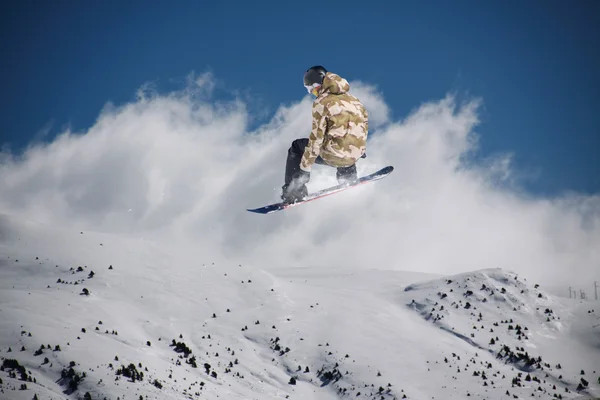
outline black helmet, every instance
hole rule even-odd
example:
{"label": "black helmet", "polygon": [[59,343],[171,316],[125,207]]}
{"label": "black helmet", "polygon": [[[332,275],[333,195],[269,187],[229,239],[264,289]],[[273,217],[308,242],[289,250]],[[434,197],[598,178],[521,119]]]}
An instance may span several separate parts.
{"label": "black helmet", "polygon": [[327,71],[323,66],[313,66],[306,71],[304,75],[304,86],[310,86],[316,83],[320,85],[322,84],[324,78]]}

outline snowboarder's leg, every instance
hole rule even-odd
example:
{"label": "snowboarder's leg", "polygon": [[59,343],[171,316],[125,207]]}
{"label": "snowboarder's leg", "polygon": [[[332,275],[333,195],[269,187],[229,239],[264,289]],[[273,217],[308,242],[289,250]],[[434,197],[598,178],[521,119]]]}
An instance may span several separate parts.
{"label": "snowboarder's leg", "polygon": [[[304,182],[299,182],[294,179],[300,171],[300,163],[306,147],[309,141],[308,138],[295,139],[288,150],[285,173],[284,184],[282,188],[282,198],[284,201],[291,202],[298,201],[305,197],[308,193],[306,186]],[[317,157],[315,164],[325,164],[321,157]]]}
{"label": "snowboarder's leg", "polygon": [[[286,164],[285,176],[284,183],[289,184],[292,180],[295,174],[299,171],[300,167],[300,163],[305,150],[305,148],[308,144],[309,140],[308,138],[295,139],[288,150],[288,154]],[[315,160],[315,164],[325,165],[324,161],[320,156]]]}
{"label": "snowboarder's leg", "polygon": [[338,167],[336,173],[336,177],[339,184],[348,184],[352,183],[357,180],[357,172],[355,163],[353,165],[346,167]]}
{"label": "snowboarder's leg", "polygon": [[[338,167],[336,173],[336,177],[339,184],[349,184],[353,183],[358,179],[357,175],[356,164],[345,167]],[[362,159],[366,158],[366,153],[362,153],[364,154],[358,159]]]}

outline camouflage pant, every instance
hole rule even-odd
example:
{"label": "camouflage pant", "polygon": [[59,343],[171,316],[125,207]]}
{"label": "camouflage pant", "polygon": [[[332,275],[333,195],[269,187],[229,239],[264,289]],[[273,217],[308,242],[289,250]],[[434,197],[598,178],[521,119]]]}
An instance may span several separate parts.
{"label": "camouflage pant", "polygon": [[[288,185],[292,180],[294,175],[300,168],[300,163],[306,147],[310,139],[306,138],[301,139],[297,139],[293,141],[288,151],[285,174],[285,184]],[[353,165],[348,167],[337,167],[337,171],[336,176],[339,181],[347,179],[351,180],[356,178],[356,166]],[[319,156],[315,159],[315,164],[324,165],[329,165]]]}

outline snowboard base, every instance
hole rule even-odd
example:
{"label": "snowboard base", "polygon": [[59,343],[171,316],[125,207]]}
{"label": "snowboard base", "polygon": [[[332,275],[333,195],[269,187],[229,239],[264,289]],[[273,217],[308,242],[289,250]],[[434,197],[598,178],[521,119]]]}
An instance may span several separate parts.
{"label": "snowboard base", "polygon": [[247,209],[247,211],[262,214],[267,214],[293,207],[324,197],[367,183],[375,181],[383,178],[390,174],[393,170],[393,166],[387,166],[374,173],[359,178],[356,182],[349,184],[338,185],[320,190],[310,194],[301,201],[293,203],[280,202],[253,209]]}

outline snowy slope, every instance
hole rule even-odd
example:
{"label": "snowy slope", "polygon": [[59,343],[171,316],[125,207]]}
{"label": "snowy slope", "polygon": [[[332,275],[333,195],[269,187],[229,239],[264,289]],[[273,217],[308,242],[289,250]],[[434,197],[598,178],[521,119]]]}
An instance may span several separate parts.
{"label": "snowy slope", "polygon": [[600,343],[599,312],[595,311],[593,302],[580,303],[551,296],[536,284],[530,284],[516,274],[496,269],[463,274],[409,286],[404,289],[411,297],[411,307],[434,325],[468,343],[475,349],[479,349],[483,359],[458,361],[458,357],[448,358],[447,364],[464,372],[469,368],[480,376],[484,385],[493,385],[491,381],[497,381],[501,373],[490,360],[490,355],[496,359],[514,367],[507,376],[517,388],[508,391],[523,394],[523,388],[554,396],[560,394],[564,397],[568,391],[582,391],[589,387],[590,381],[596,384],[590,392],[597,394],[600,371]]}
{"label": "snowy slope", "polygon": [[485,270],[454,276],[436,276],[410,272],[352,270],[343,267],[299,268],[238,264],[223,255],[217,258],[198,247],[181,249],[141,238],[66,230],[0,217],[0,329],[0,399],[67,399],[86,398],[99,399],[283,399],[506,399],[545,398],[582,399],[600,397],[600,310],[594,303],[555,298],[536,285],[504,270]]}

